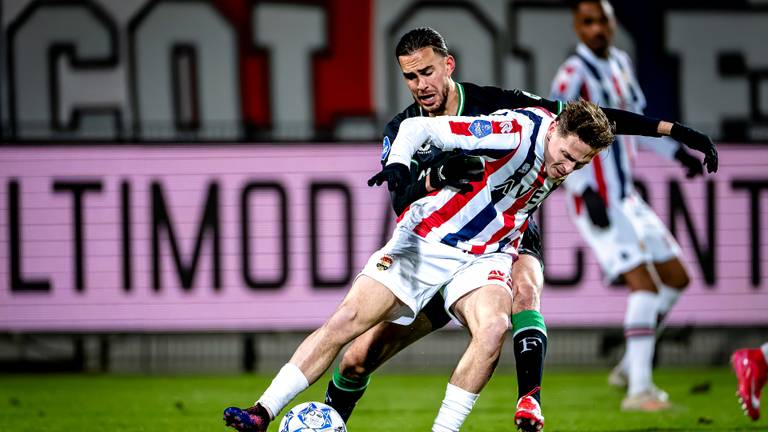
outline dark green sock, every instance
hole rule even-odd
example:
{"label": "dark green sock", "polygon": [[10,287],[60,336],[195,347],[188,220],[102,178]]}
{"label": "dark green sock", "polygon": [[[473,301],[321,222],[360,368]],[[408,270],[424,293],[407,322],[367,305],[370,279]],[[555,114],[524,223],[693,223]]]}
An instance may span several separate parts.
{"label": "dark green sock", "polygon": [[342,376],[337,367],[334,371],[332,380],[328,384],[325,397],[325,403],[335,409],[346,423],[352,413],[357,402],[363,395],[370,381],[370,376],[368,375],[356,378],[350,378]]}
{"label": "dark green sock", "polygon": [[540,402],[540,389],[543,375],[544,361],[546,355],[547,341],[546,328],[543,317],[537,310],[526,310],[512,315],[514,351],[518,383],[518,398],[531,393],[534,398]]}

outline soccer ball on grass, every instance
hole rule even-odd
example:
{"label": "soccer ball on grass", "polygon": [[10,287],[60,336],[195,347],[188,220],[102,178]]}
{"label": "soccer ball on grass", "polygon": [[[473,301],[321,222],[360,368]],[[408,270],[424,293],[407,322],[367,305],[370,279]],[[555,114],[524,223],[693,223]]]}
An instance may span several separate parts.
{"label": "soccer ball on grass", "polygon": [[281,420],[278,430],[280,432],[347,432],[345,424],[339,414],[331,407],[325,404],[318,402],[306,402],[295,406],[288,411]]}

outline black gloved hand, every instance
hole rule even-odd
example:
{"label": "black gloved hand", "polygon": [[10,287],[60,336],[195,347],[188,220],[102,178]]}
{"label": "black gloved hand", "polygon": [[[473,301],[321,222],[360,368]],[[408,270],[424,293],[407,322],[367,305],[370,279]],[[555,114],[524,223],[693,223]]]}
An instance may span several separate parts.
{"label": "black gloved hand", "polygon": [[679,123],[675,122],[670,131],[670,137],[692,149],[697,150],[705,155],[703,164],[707,167],[707,172],[710,173],[716,172],[718,168],[718,153],[714,143],[707,135]]}
{"label": "black gloved hand", "polygon": [[674,158],[680,162],[686,169],[686,178],[693,178],[699,175],[703,175],[703,166],[700,160],[687,152],[684,148],[680,147],[674,154]]}
{"label": "black gloved hand", "polygon": [[387,165],[379,172],[372,177],[367,182],[368,186],[380,186],[386,181],[388,184],[389,191],[394,191],[399,190],[408,185],[411,181],[410,169],[406,165],[399,163],[393,163],[388,165]]}
{"label": "black gloved hand", "polygon": [[436,189],[441,189],[448,186],[458,189],[460,193],[466,193],[472,190],[472,186],[470,182],[482,180],[485,173],[485,163],[481,157],[477,156],[469,156],[461,154],[449,156],[437,163],[429,169],[429,185]]}
{"label": "black gloved hand", "polygon": [[609,221],[605,202],[599,194],[591,188],[588,187],[582,194],[582,198],[585,204],[589,217],[594,225],[601,228],[605,228],[609,226]]}

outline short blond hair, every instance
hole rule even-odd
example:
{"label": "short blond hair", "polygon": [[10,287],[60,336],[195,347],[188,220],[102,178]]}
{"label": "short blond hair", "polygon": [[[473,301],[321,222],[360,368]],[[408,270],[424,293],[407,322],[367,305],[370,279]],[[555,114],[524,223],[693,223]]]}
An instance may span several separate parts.
{"label": "short blond hair", "polygon": [[574,134],[581,140],[595,149],[601,150],[611,145],[615,138],[615,124],[609,121],[604,112],[595,104],[581,98],[580,100],[567,103],[562,111],[557,118],[557,130],[561,135],[566,136]]}

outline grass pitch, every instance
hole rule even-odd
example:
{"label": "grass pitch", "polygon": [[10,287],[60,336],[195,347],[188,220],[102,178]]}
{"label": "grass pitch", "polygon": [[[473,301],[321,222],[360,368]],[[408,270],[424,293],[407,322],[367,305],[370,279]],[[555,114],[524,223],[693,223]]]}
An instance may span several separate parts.
{"label": "grass pitch", "polygon": [[[253,401],[268,384],[271,377],[250,375],[215,377],[171,376],[59,375],[0,375],[0,431],[56,431],[79,432],[102,431],[227,431],[221,420],[222,409],[229,405],[243,406]],[[618,410],[622,393],[605,385],[607,371],[546,371],[544,384],[543,403],[547,432],[568,431],[768,431],[768,418],[753,423],[743,415],[734,397],[735,379],[728,368],[712,369],[662,369],[655,372],[655,382],[669,392],[674,408],[664,413],[623,413]],[[351,432],[429,431],[443,395],[448,373],[431,375],[403,375],[381,374],[374,377],[368,391],[347,426]],[[498,372],[484,391],[462,430],[468,432],[513,431],[512,416],[516,395],[516,380],[513,374]],[[322,379],[294,401],[291,405],[308,400],[322,401],[327,379]],[[270,428],[270,432],[278,430],[276,421]]]}

